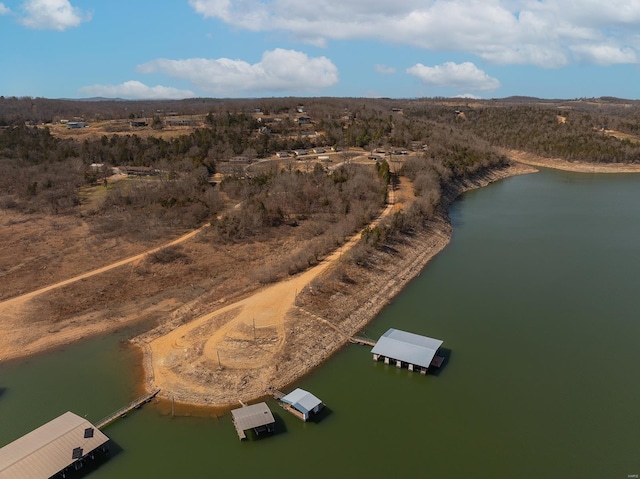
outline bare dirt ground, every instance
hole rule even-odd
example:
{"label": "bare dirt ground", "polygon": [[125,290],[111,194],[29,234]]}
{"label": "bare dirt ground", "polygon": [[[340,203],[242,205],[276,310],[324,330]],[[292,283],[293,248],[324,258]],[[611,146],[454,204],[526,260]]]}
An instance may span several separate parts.
{"label": "bare dirt ground", "polygon": [[[241,399],[249,400],[265,393],[265,389],[271,381],[267,374],[247,382],[234,391],[226,388],[212,388],[210,382],[218,369],[234,370],[234,376],[246,376],[242,371],[250,371],[278,364],[274,357],[283,349],[287,335],[285,324],[289,313],[295,305],[297,294],[351,249],[360,239],[359,233],[316,266],[292,278],[265,288],[248,297],[197,318],[168,332],[166,325],[136,340],[138,344],[143,345],[147,357],[144,365],[148,371],[149,389],[162,389],[180,401],[201,403],[204,397],[206,402],[215,405],[226,405]],[[394,195],[391,191],[389,204],[376,221],[372,222],[372,227],[394,210]],[[349,338],[344,333],[342,339]]]}
{"label": "bare dirt ground", "polygon": [[[272,286],[260,287],[258,269],[276,263],[300,247],[286,237],[261,242],[212,248],[207,229],[181,237],[178,260],[167,264],[152,260],[159,244],[114,244],[109,248],[87,235],[87,225],[81,219],[39,218],[4,213],[0,218],[8,241],[0,254],[0,273],[10,280],[0,303],[0,359],[20,357],[143,320],[151,320],[158,326],[135,340],[145,351],[146,388],[162,387],[164,396],[197,405],[228,405],[265,395],[268,387],[282,388],[307,372],[345,344],[347,338],[363,328],[450,239],[450,227],[445,217],[433,221],[423,232],[390,250],[373,253],[365,269],[343,260],[351,245],[344,245],[316,267]],[[462,188],[476,188],[503,177],[535,170],[521,166],[495,172]],[[387,213],[413,199],[413,188],[405,179],[395,193],[395,205],[388,206]]]}
{"label": "bare dirt ground", "polygon": [[624,141],[625,139],[636,143],[640,142],[640,138],[638,135],[634,135],[614,130],[604,130],[604,133]]}
{"label": "bare dirt ground", "polygon": [[43,125],[50,129],[52,135],[63,139],[68,138],[72,138],[79,141],[100,139],[104,135],[109,137],[113,135],[136,135],[142,138],[155,137],[167,140],[192,133],[195,128],[203,126],[200,122],[193,126],[167,126],[160,130],[155,130],[149,126],[145,127],[131,127],[128,120],[112,120],[110,121],[90,122],[89,126],[85,128],[69,129],[63,124],[51,124]]}
{"label": "bare dirt ground", "polygon": [[[347,342],[349,338],[363,328],[424,266],[427,262],[448,244],[452,228],[444,217],[433,221],[424,232],[392,251],[375,253],[369,260],[370,267],[363,270],[340,261],[358,241],[358,235],[317,266],[293,278],[262,289],[239,301],[225,305],[178,327],[165,325],[135,340],[145,351],[146,386],[148,390],[161,389],[164,397],[191,404],[221,406],[236,404],[266,395],[271,388],[283,388],[319,364]],[[517,174],[537,171],[521,165],[496,172],[475,182],[464,185],[465,189],[480,187],[498,179]],[[404,203],[413,197],[413,187],[405,178],[397,195]],[[345,291],[343,281],[337,289],[337,276],[351,276],[352,291]],[[387,206],[381,218],[398,208],[398,203]]]}
{"label": "bare dirt ground", "polygon": [[[74,284],[128,265],[138,264],[148,256],[166,247],[180,244],[194,237],[209,225],[188,233],[168,243],[148,250],[144,252],[71,277],[5,300],[0,303],[0,343],[1,359],[15,357],[39,351],[54,346],[71,342],[118,326],[129,321],[126,317],[121,320],[113,320],[106,327],[99,313],[91,312],[81,318],[58,322],[42,321],[41,317],[49,309],[40,299],[50,292],[63,289]],[[168,299],[157,303],[151,310],[161,312],[166,311],[174,302]],[[64,269],[68,273],[74,269],[70,268],[57,268],[57,275],[64,274]],[[44,325],[46,332],[36,326],[37,324]],[[68,288],[66,293],[75,296]],[[49,312],[48,317],[56,317]],[[35,318],[31,322],[27,317]]]}
{"label": "bare dirt ground", "polygon": [[574,172],[591,173],[640,173],[640,164],[602,163],[596,164],[576,161],[572,162],[557,158],[552,159],[543,157],[527,152],[512,150],[503,150],[503,154],[517,162],[537,167],[542,167]]}

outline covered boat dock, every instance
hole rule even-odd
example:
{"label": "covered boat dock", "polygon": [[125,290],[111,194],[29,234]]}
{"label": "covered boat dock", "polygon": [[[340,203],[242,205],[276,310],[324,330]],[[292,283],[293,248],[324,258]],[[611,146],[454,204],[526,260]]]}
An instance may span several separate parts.
{"label": "covered boat dock", "polygon": [[298,412],[300,418],[304,421],[308,421],[311,415],[319,413],[324,405],[321,400],[309,392],[302,389],[298,388],[293,391],[279,400],[288,405],[292,409]]}
{"label": "covered boat dock", "polygon": [[405,364],[410,371],[418,370],[425,375],[430,367],[440,367],[444,361],[444,357],[437,354],[444,341],[404,331],[391,328],[378,340],[372,350],[373,358],[376,361],[382,358],[386,365],[394,362],[399,369]]}
{"label": "covered boat dock", "polygon": [[67,412],[32,431],[0,449],[0,479],[47,479],[53,476],[65,477],[65,472],[71,468],[79,470],[87,459],[93,459],[96,452],[108,453],[106,444],[110,439],[85,419],[71,412]]}
{"label": "covered boat dock", "polygon": [[245,431],[251,429],[258,435],[265,432],[273,432],[275,429],[275,420],[273,415],[266,403],[262,402],[254,405],[246,406],[232,410],[232,419],[241,440],[246,439]]}

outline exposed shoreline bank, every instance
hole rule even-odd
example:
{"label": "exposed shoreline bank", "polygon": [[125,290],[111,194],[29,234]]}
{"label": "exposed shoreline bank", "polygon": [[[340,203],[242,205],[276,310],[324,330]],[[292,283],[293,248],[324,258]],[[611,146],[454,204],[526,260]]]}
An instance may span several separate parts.
{"label": "exposed shoreline bank", "polygon": [[[294,357],[295,367],[287,368],[283,365],[270,379],[269,386],[283,388],[299,379],[317,367],[347,343],[347,337],[357,333],[375,318],[383,307],[391,301],[424,267],[431,259],[448,244],[451,232],[445,217],[431,223],[429,234],[409,246],[402,253],[403,261],[393,264],[383,277],[375,278],[358,297],[368,297],[365,301],[350,304],[346,299],[343,303],[336,302],[334,309],[347,306],[344,310],[351,312],[339,321],[339,329],[330,329],[318,322],[323,318],[311,308],[305,307],[302,300],[308,292],[300,293],[301,305],[290,312],[287,327],[292,329],[300,322],[305,325],[315,324],[315,332],[319,331],[318,323],[323,327],[321,340],[313,350],[302,350],[313,354],[302,359],[300,355]],[[448,204],[465,191],[485,186],[491,182],[517,175],[537,171],[522,165],[525,164],[568,171],[591,173],[640,173],[640,165],[630,165],[614,164],[596,165],[549,159],[518,151],[504,151],[506,155],[518,163],[506,169],[489,172],[481,178],[460,186],[445,200]],[[47,331],[33,348],[14,348],[16,353],[8,355],[3,351],[5,360],[29,357],[90,337],[110,332],[112,328],[106,326],[101,329],[95,324],[90,327],[78,327],[79,335],[71,337]],[[239,394],[233,388],[219,395],[210,395],[206,391],[200,399],[193,395],[175,396],[176,402],[208,408],[220,405],[224,408],[237,403],[237,398],[253,398],[264,397],[265,389],[244,387]],[[140,380],[140,388],[150,388],[146,373]],[[170,399],[172,395],[168,390],[166,397]],[[253,378],[246,376],[248,382]],[[231,366],[226,371],[231,372]]]}
{"label": "exposed shoreline bank", "polygon": [[548,158],[522,151],[502,149],[501,151],[504,155],[517,162],[535,167],[540,167],[572,172],[584,173],[609,174],[640,173],[640,164],[606,163],[590,163],[575,161],[569,161],[558,158]]}
{"label": "exposed shoreline bank", "polygon": [[[455,186],[443,199],[444,212],[432,221],[427,229],[400,247],[395,261],[386,263],[384,271],[376,270],[370,278],[360,278],[360,283],[348,294],[334,295],[331,301],[322,301],[326,308],[319,314],[313,303],[314,292],[307,288],[297,294],[295,305],[287,311],[285,320],[286,342],[280,351],[259,367],[251,368],[226,364],[212,364],[211,358],[203,358],[202,352],[188,360],[191,369],[210,368],[197,376],[176,361],[190,351],[206,350],[206,340],[194,338],[195,327],[165,343],[163,354],[169,344],[181,351],[170,351],[160,358],[155,357],[151,344],[155,339],[146,342],[144,335],[134,340],[144,351],[145,385],[146,390],[162,388],[161,396],[168,400],[174,400],[181,405],[180,409],[190,411],[189,406],[201,413],[206,406],[217,409],[233,407],[241,402],[250,402],[267,396],[270,388],[283,389],[308,374],[348,343],[348,339],[366,327],[380,312],[450,241],[452,231],[447,212],[452,202],[463,193],[509,177],[539,171],[529,166],[515,163],[507,167],[488,171],[471,180],[467,180]],[[333,264],[322,274],[330,275]]]}

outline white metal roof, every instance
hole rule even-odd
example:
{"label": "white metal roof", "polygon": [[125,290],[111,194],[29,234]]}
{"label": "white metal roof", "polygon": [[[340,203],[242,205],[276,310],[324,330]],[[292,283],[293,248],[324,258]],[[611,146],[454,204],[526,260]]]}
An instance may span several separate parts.
{"label": "white metal roof", "polygon": [[62,415],[16,440],[0,449],[0,479],[47,479],[73,463],[79,458],[89,453],[108,441],[108,437],[86,420],[71,412],[67,412]]}
{"label": "white metal roof", "polygon": [[276,422],[271,412],[266,403],[262,402],[254,405],[246,406],[232,410],[232,416],[234,422],[242,431],[274,423]]}
{"label": "white metal roof", "polygon": [[281,399],[281,401],[291,405],[296,409],[304,413],[308,413],[323,402],[321,400],[309,392],[299,388],[298,388],[293,391]]}
{"label": "white metal roof", "polygon": [[443,343],[443,341],[436,339],[407,332],[391,328],[378,340],[371,353],[380,355],[412,364],[424,367],[429,367],[438,349]]}

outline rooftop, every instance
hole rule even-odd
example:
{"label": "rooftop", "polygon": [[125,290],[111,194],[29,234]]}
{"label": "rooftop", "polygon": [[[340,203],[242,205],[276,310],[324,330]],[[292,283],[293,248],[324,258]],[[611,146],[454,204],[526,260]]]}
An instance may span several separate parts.
{"label": "rooftop", "polygon": [[280,399],[283,402],[289,404],[298,410],[304,413],[308,413],[323,402],[321,400],[309,392],[299,388]]}
{"label": "rooftop", "polygon": [[233,421],[240,430],[246,430],[274,423],[276,422],[271,412],[266,403],[260,403],[232,410]]}
{"label": "rooftop", "polygon": [[109,440],[100,430],[96,428],[88,421],[71,412],[67,412],[57,418],[43,425],[0,449],[0,479],[48,479]]}
{"label": "rooftop", "polygon": [[372,351],[372,353],[420,366],[427,368],[429,367],[437,351],[443,343],[443,341],[436,339],[407,332],[391,328],[378,340]]}

